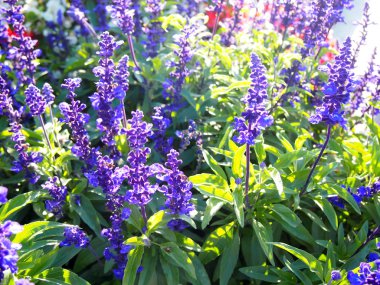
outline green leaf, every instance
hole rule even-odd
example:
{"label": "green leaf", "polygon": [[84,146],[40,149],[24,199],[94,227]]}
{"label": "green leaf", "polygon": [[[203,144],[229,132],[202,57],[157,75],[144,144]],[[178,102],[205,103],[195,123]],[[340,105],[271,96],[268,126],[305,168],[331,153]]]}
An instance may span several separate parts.
{"label": "green leaf", "polygon": [[145,241],[143,237],[141,237],[133,236],[124,241],[124,244],[128,245],[139,246],[145,246],[147,242],[148,244],[149,242],[149,241],[145,236]]}
{"label": "green leaf", "polygon": [[280,133],[276,133],[276,135],[279,139],[282,145],[283,145],[287,152],[291,152],[295,150],[294,149],[290,142],[281,134]]}
{"label": "green leaf", "polygon": [[309,268],[312,272],[316,273],[319,278],[323,281],[323,268],[321,262],[317,260],[314,256],[305,251],[281,242],[273,242],[272,244],[279,248],[280,248],[288,252],[296,257],[309,267]]}
{"label": "green leaf", "polygon": [[173,242],[169,242],[160,245],[161,252],[164,257],[170,262],[174,265],[179,267],[183,269],[188,273],[190,277],[195,279],[196,275],[194,267],[192,261],[188,255],[182,250]]}
{"label": "green leaf", "polygon": [[281,198],[285,198],[285,196],[283,184],[280,172],[276,169],[271,166],[267,168],[268,172],[270,176],[274,182],[278,191],[278,193]]}
{"label": "green leaf", "polygon": [[282,220],[290,226],[293,227],[297,227],[300,223],[301,225],[301,221],[298,217],[292,210],[285,206],[281,204],[273,204],[271,208]]}
{"label": "green leaf", "polygon": [[200,245],[199,245],[194,241],[190,238],[183,235],[179,233],[175,233],[176,238],[176,242],[178,245],[179,246],[191,251],[201,252],[202,249]]}
{"label": "green leaf", "polygon": [[122,285],[133,285],[135,281],[138,269],[141,264],[141,262],[144,252],[144,246],[135,246],[137,247],[133,249],[129,252],[128,257],[128,261],[126,267],[124,271],[124,277],[123,275]]}
{"label": "green leaf", "polygon": [[207,264],[209,262],[213,260],[220,255],[223,251],[226,245],[233,237],[233,230],[235,225],[234,221],[222,226],[213,231],[206,240],[202,247],[203,251],[200,253],[199,257],[203,264]]}
{"label": "green leaf", "polygon": [[[258,163],[259,164],[260,164],[264,161],[266,157],[266,153],[262,141],[257,141],[259,142],[255,143],[254,148],[257,157]],[[263,141],[263,138],[262,139]]]}
{"label": "green leaf", "polygon": [[221,257],[221,269],[219,273],[220,283],[218,284],[223,285],[227,285],[232,275],[238,260],[239,255],[240,241],[239,233],[237,230],[234,235],[233,239],[227,246],[224,250],[224,251]]}
{"label": "green leaf", "polygon": [[233,197],[229,188],[227,181],[221,177],[213,174],[203,173],[205,174],[200,174],[189,177],[189,181],[193,183],[194,188],[195,188],[201,193],[210,197],[216,198],[223,201],[233,204]]}
{"label": "green leaf", "polygon": [[234,201],[234,210],[238,221],[241,227],[244,227],[244,194],[243,189],[242,187],[238,187],[233,193]]}
{"label": "green leaf", "polygon": [[338,226],[338,218],[335,211],[333,207],[328,200],[324,199],[319,199],[315,198],[314,201],[316,205],[318,205],[324,214],[325,214],[334,230],[337,230]]}
{"label": "green leaf", "polygon": [[303,285],[313,285],[313,284],[309,278],[300,270],[292,263],[284,256],[283,255],[283,260],[286,267],[297,276],[299,280],[301,280]]}
{"label": "green leaf", "polygon": [[215,98],[221,95],[227,94],[234,89],[237,89],[246,88],[250,86],[251,82],[249,80],[247,81],[238,81],[233,83],[227,87],[221,87],[215,88],[211,90],[212,97]]}
{"label": "green leaf", "polygon": [[235,153],[232,162],[232,172],[235,178],[236,177],[243,177],[244,173],[244,171],[243,170],[246,165],[244,152],[246,151],[246,145],[242,145],[244,146],[239,147],[237,151]]}
{"label": "green leaf", "polygon": [[338,185],[326,184],[327,188],[330,189],[340,197],[350,204],[353,209],[360,215],[361,215],[361,211],[359,206],[358,204],[353,197],[347,190],[342,187]]}
{"label": "green leaf", "polygon": [[90,283],[80,277],[76,274],[66,269],[60,268],[54,267],[56,268],[50,268],[46,270],[45,270],[37,275],[33,276],[33,281],[38,279],[38,284],[51,285],[62,285],[66,284],[71,285],[71,284],[80,285],[90,285]]}
{"label": "green leaf", "polygon": [[166,225],[169,220],[169,219],[168,215],[165,215],[165,211],[164,210],[160,210],[149,218],[147,222],[147,230],[146,235],[149,237],[151,233],[152,233],[161,226],[164,225]]}
{"label": "green leaf", "polygon": [[288,152],[279,156],[275,164],[274,163],[275,168],[280,169],[287,168],[295,161],[306,156],[307,152],[308,151],[302,150],[298,150],[294,151]]}
{"label": "green leaf", "polygon": [[57,236],[62,237],[63,231],[64,229],[67,225],[60,223],[56,222],[44,221],[36,221],[38,222],[34,222],[24,225],[23,226],[23,231],[15,235],[12,240],[15,243],[26,243],[31,240],[35,242],[37,238],[41,239],[45,237],[46,236],[47,237],[46,233],[48,230],[55,229],[59,229]]}
{"label": "green leaf", "polygon": [[[272,230],[270,226],[265,227],[262,223],[257,220],[253,219],[252,224],[255,233],[257,237],[261,247],[263,251],[272,265],[274,265],[273,250],[273,246],[269,243],[267,242],[272,242],[273,238]],[[268,224],[267,221],[266,224]]]}
{"label": "green leaf", "polygon": [[179,281],[179,268],[166,261],[166,259],[162,256],[160,256],[160,264],[162,268],[163,272],[167,282],[166,284],[180,284]]}
{"label": "green leaf", "polygon": [[155,284],[157,283],[151,283],[152,281],[157,279],[156,274],[156,266],[158,258],[158,256],[154,248],[150,247],[152,248],[146,248],[144,252],[142,264],[143,270],[140,274],[138,285],[142,285]]}
{"label": "green leaf", "polygon": [[205,211],[203,215],[202,223],[201,225],[202,229],[205,229],[213,217],[220,209],[220,208],[226,203],[216,198],[209,198],[206,202],[206,207]]}
{"label": "green leaf", "polygon": [[302,208],[301,210],[309,217],[311,221],[318,225],[322,230],[327,231],[328,231],[328,229],[321,219],[315,213],[310,210],[306,208]]}
{"label": "green leaf", "polygon": [[223,179],[227,180],[227,176],[226,176],[224,171],[223,171],[222,167],[220,167],[218,162],[211,156],[207,150],[203,150],[203,155],[206,162],[209,166],[214,172],[217,175],[221,176]]}
{"label": "green leaf", "polygon": [[97,211],[96,210],[91,202],[86,196],[79,194],[80,196],[81,205],[79,206],[74,202],[71,204],[75,210],[79,215],[84,222],[95,232],[98,237],[101,237],[101,227],[100,222]]}
{"label": "green leaf", "polygon": [[39,199],[43,194],[43,192],[39,191],[33,191],[21,194],[20,194],[6,202],[1,208],[0,213],[0,221],[4,221],[5,220],[13,214],[18,211],[22,209],[27,205],[35,202],[39,200]]}
{"label": "green leaf", "polygon": [[280,283],[281,279],[273,272],[274,270],[264,266],[252,266],[248,267],[240,268],[239,271],[240,271],[244,274],[250,278],[254,280],[260,280],[271,283],[271,284]]}

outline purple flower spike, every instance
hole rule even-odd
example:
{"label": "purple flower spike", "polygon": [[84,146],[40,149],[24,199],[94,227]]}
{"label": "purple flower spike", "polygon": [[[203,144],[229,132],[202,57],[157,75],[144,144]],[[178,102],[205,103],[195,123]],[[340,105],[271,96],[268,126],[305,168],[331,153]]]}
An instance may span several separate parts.
{"label": "purple flower spike", "polygon": [[78,248],[86,248],[89,244],[89,239],[87,236],[79,227],[75,226],[69,226],[64,229],[64,239],[59,245],[60,247],[69,246],[74,246]]}
{"label": "purple flower spike", "polygon": [[340,54],[336,58],[334,65],[330,68],[330,76],[329,81],[323,88],[324,95],[322,106],[316,108],[316,114],[311,116],[309,120],[312,124],[317,124],[323,121],[328,125],[340,124],[344,129],[346,122],[343,116],[344,114],[343,105],[349,101],[350,93],[354,91],[355,84],[352,77],[353,76],[350,72],[351,60],[351,41],[348,37],[340,50]]}
{"label": "purple flower spike", "polygon": [[9,200],[7,199],[8,189],[6,187],[0,186],[0,203],[5,203]]}
{"label": "purple flower spike", "polygon": [[48,190],[49,193],[52,199],[53,200],[48,200],[45,202],[46,210],[60,217],[62,216],[62,208],[65,203],[65,201],[67,194],[67,190],[66,186],[60,186],[58,185],[59,181],[58,177],[54,176],[55,177],[49,177],[49,180],[42,185],[42,188]]}
{"label": "purple flower spike", "polygon": [[[192,183],[188,181],[188,179],[183,172],[178,169],[182,161],[178,159],[179,153],[172,149],[167,156],[167,161],[165,165],[168,169],[163,179],[168,185],[162,186],[161,190],[167,198],[165,204],[168,209],[170,214],[187,215],[194,209],[194,207],[190,200],[192,197],[191,188],[192,190]],[[168,225],[174,230],[183,230],[182,220],[176,220],[171,222],[172,223]]]}
{"label": "purple flower spike", "polygon": [[265,68],[256,54],[252,52],[251,59],[251,85],[246,96],[242,100],[246,105],[245,111],[242,113],[242,117],[235,118],[234,125],[235,130],[238,131],[238,135],[233,138],[235,142],[242,144],[255,145],[255,140],[260,134],[262,130],[272,125],[273,119],[271,115],[269,115],[265,107],[267,96],[267,82],[265,74]]}
{"label": "purple flower spike", "polygon": [[34,116],[38,116],[42,115],[45,111],[47,105],[46,98],[46,97],[42,95],[40,90],[35,86],[33,85],[29,85],[25,92],[26,99],[25,100],[27,105],[29,106],[31,115]]}
{"label": "purple flower spike", "polygon": [[13,243],[9,240],[9,237],[14,234],[21,232],[24,229],[16,222],[6,221],[0,225],[0,282],[4,277],[4,271],[9,269],[13,273],[17,273],[18,268],[17,267],[18,256],[17,252],[21,247],[21,245]]}

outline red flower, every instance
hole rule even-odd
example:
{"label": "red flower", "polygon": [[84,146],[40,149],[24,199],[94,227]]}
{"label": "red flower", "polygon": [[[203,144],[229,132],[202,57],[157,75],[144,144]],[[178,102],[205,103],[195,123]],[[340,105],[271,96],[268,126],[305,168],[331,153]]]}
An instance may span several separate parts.
{"label": "red flower", "polygon": [[[207,27],[210,29],[212,29],[214,27],[217,15],[217,13],[212,10],[211,11],[212,7],[211,9],[207,10],[206,9],[206,13],[209,18],[207,23]],[[223,5],[223,9],[220,15],[219,21],[221,21],[226,18],[231,18],[233,14],[233,7],[231,6]]]}

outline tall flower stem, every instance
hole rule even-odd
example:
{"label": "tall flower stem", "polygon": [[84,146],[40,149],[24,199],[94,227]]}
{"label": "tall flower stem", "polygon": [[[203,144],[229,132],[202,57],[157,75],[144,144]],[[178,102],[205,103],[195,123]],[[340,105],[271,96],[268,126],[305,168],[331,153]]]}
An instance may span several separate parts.
{"label": "tall flower stem", "polygon": [[248,195],[249,187],[250,169],[250,145],[248,144],[246,144],[246,165],[245,182],[245,203],[247,208],[250,207]]}
{"label": "tall flower stem", "polygon": [[328,126],[326,139],[324,144],[316,160],[313,165],[311,170],[307,178],[305,185],[304,185],[300,194],[300,196],[304,195],[306,191],[308,185],[311,179],[313,173],[315,169],[323,154],[323,153],[327,146],[330,138],[331,134],[332,125],[330,123]]}
{"label": "tall flower stem", "polygon": [[127,37],[129,48],[130,46],[131,55],[134,63],[137,68],[137,69],[141,70],[140,66],[138,64],[135,53],[132,39],[132,35],[128,35]]}
{"label": "tall flower stem", "polygon": [[122,121],[123,128],[127,128],[127,120],[126,113],[124,105],[124,101],[122,100],[120,100],[120,104],[122,105],[122,112],[123,116]]}
{"label": "tall flower stem", "polygon": [[380,226],[377,226],[367,238],[361,246],[353,253],[351,257],[355,255],[361,250],[371,241],[375,238],[376,238],[376,236],[380,234]]}
{"label": "tall flower stem", "polygon": [[54,119],[54,116],[51,104],[49,108],[50,109],[51,123],[52,121],[53,131],[54,137],[57,143],[58,147],[60,147],[60,143],[56,132],[56,127]]}
{"label": "tall flower stem", "polygon": [[217,14],[213,28],[212,35],[211,39],[213,39],[214,35],[216,34],[217,28],[219,21],[221,12],[218,12]]}
{"label": "tall flower stem", "polygon": [[145,225],[147,225],[147,216],[145,206],[141,206],[141,212],[144,222]]}
{"label": "tall flower stem", "polygon": [[52,150],[52,147],[50,143],[46,129],[43,118],[42,119],[42,115],[39,115],[39,117],[42,127],[45,138],[47,143],[50,150]]}

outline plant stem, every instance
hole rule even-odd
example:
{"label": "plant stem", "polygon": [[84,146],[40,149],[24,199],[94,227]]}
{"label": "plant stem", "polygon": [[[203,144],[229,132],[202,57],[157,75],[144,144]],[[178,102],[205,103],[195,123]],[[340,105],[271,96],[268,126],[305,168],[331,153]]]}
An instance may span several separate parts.
{"label": "plant stem", "polygon": [[39,117],[42,127],[45,138],[47,143],[50,150],[52,150],[52,147],[49,140],[47,132],[45,126],[44,121],[41,114],[40,116],[39,116]]}
{"label": "plant stem", "polygon": [[367,238],[365,242],[357,249],[351,257],[355,255],[362,249],[371,241],[378,235],[380,234],[380,226],[377,226]]}
{"label": "plant stem", "polygon": [[130,48],[132,58],[135,65],[138,70],[142,70],[141,69],[138,64],[135,53],[132,39],[132,35],[128,35],[127,37],[128,41],[128,44]]}
{"label": "plant stem", "polygon": [[147,218],[145,206],[141,206],[140,209],[141,207],[141,212],[145,225],[147,225]]}
{"label": "plant stem", "polygon": [[221,12],[218,12],[217,14],[213,28],[212,35],[211,39],[213,39],[213,38],[216,33],[218,24],[220,17]]}
{"label": "plant stem", "polygon": [[51,120],[53,127],[53,134],[55,139],[57,143],[57,145],[60,149],[60,144],[56,131],[56,127],[54,119],[54,113],[53,115],[52,105],[50,105],[49,108],[50,108],[50,112]]}
{"label": "plant stem", "polygon": [[123,115],[122,122],[123,128],[125,128],[126,130],[127,126],[127,122],[126,113],[124,105],[124,101],[122,100],[120,100],[120,102],[122,106],[122,111]]}
{"label": "plant stem", "polygon": [[249,201],[248,195],[249,187],[250,168],[250,145],[248,144],[246,144],[246,168],[245,185],[245,203],[247,208],[250,206]]}
{"label": "plant stem", "polygon": [[306,181],[305,185],[304,185],[300,194],[300,196],[304,195],[306,191],[308,185],[311,179],[313,173],[318,163],[321,158],[323,153],[326,148],[329,141],[331,135],[331,131],[332,125],[329,124],[328,126],[326,139],[324,144],[316,160],[313,165],[311,170]]}

